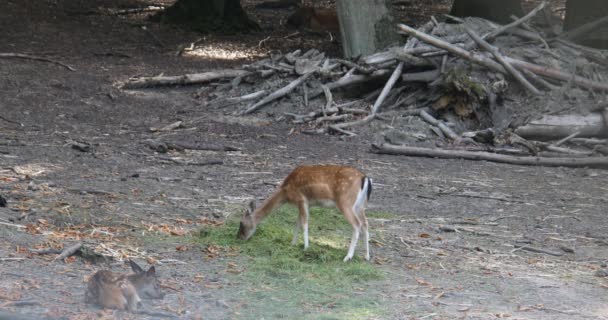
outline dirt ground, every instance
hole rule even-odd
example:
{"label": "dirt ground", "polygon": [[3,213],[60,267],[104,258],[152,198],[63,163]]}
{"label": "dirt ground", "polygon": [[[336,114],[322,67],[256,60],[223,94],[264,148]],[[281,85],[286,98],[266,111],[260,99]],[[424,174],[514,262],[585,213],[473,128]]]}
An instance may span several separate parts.
{"label": "dirt ground", "polygon": [[[0,310],[32,315],[33,319],[152,319],[158,317],[100,310],[84,304],[84,278],[103,266],[73,256],[64,263],[53,260],[53,255],[33,255],[26,248],[56,247],[82,241],[86,246],[119,256],[134,256],[143,265],[145,256],[154,258],[169,295],[149,305],[183,318],[230,319],[247,317],[234,293],[245,289],[226,276],[226,256],[211,257],[200,249],[176,250],[189,240],[178,231],[169,241],[153,241],[154,234],[170,230],[193,231],[209,221],[240,213],[249,199],[263,199],[292,168],[303,163],[337,163],[357,166],[375,180],[369,211],[388,212],[395,218],[371,219],[372,262],[386,273],[386,279],[362,289],[362,293],[376,295],[385,314],[366,318],[411,319],[608,319],[608,279],[596,276],[608,263],[608,197],[608,171],[514,166],[482,162],[385,156],[369,153],[371,133],[363,129],[357,137],[345,139],[335,136],[298,134],[299,129],[285,121],[277,123],[261,116],[237,117],[204,109],[195,97],[197,87],[120,91],[112,83],[137,75],[182,74],[236,66],[274,49],[257,45],[266,36],[265,32],[242,36],[209,36],[202,41],[208,49],[203,57],[176,57],[178,48],[202,37],[170,27],[147,24],[121,16],[90,13],[99,8],[121,8],[141,5],[144,1],[9,0],[0,2],[0,52],[24,53],[48,57],[72,65],[76,72],[52,63],[19,59],[0,59],[0,194],[8,201],[8,208],[0,208]],[[144,142],[155,139],[229,145],[241,151],[173,151],[166,155],[154,153]],[[184,128],[158,134],[149,129],[184,120]],[[221,165],[185,165],[220,159]],[[88,151],[73,148],[74,142],[89,144]],[[110,262],[114,270],[126,270],[121,261]],[[545,253],[530,252],[530,248],[543,249]]]}

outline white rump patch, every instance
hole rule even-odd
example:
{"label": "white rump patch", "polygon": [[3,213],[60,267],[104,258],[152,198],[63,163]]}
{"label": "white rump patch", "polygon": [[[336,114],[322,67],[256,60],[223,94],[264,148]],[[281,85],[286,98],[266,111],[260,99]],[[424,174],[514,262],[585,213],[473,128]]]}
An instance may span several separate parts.
{"label": "white rump patch", "polygon": [[362,187],[357,196],[357,198],[354,205],[353,206],[353,210],[358,216],[365,207],[367,200],[367,196],[368,190],[370,186],[371,180],[370,178],[365,178],[363,187]]}

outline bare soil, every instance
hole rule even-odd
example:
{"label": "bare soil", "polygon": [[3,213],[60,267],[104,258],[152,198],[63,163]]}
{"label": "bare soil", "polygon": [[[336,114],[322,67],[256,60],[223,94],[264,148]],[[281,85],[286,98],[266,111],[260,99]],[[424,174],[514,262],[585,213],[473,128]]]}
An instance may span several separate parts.
{"label": "bare soil", "polygon": [[[115,88],[112,83],[137,75],[178,74],[239,66],[253,57],[286,48],[259,44],[271,31],[235,36],[206,36],[207,56],[177,57],[175,51],[202,36],[166,26],[160,26],[130,17],[94,13],[99,8],[121,8],[154,4],[150,1],[104,1],[10,0],[0,2],[0,51],[45,56],[74,66],[75,72],[51,63],[19,59],[0,59],[0,195],[8,200],[8,208],[0,208],[0,310],[53,319],[152,319],[157,317],[102,310],[84,304],[84,279],[105,264],[74,257],[64,262],[53,261],[53,255],[33,255],[26,248],[67,246],[78,241],[101,252],[119,257],[154,258],[168,294],[164,299],[147,305],[186,318],[247,318],[247,308],[264,308],[237,299],[235,293],[247,290],[229,279],[228,253],[213,254],[195,246],[182,231],[195,233],[202,225],[240,213],[248,200],[264,198],[295,165],[317,163],[337,163],[357,166],[374,179],[375,187],[369,211],[392,213],[388,219],[371,219],[373,262],[387,274],[386,279],[355,294],[376,294],[389,319],[608,319],[608,280],[594,275],[608,263],[608,197],[608,172],[597,170],[511,166],[494,163],[386,156],[369,153],[371,130],[353,138],[301,135],[298,128],[288,123],[271,121],[266,116],[234,117],[217,110],[206,110],[195,97],[197,88],[166,88],[124,92]],[[157,154],[147,146],[146,140],[156,139],[228,145],[242,149],[238,152],[188,151]],[[318,43],[339,48],[323,35],[304,36],[295,46]],[[150,127],[161,127],[181,119],[186,127],[166,132],[151,132]],[[216,159],[224,161],[222,165],[187,165]],[[90,145],[88,152],[73,148],[74,141]],[[111,262],[113,270],[127,270],[121,262]],[[536,247],[558,255],[529,252]],[[34,301],[20,306],[14,301]],[[303,309],[314,310],[318,307],[303,305]],[[294,31],[274,30],[285,35]],[[163,232],[174,236],[160,239]]]}

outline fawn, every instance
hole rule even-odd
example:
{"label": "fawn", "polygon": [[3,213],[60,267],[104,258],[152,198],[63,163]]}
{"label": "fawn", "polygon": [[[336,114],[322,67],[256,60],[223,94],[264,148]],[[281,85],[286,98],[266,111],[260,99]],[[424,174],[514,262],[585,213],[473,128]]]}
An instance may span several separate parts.
{"label": "fawn", "polygon": [[357,169],[351,167],[331,165],[299,166],[291,172],[273,194],[263,202],[261,206],[256,209],[253,200],[250,204],[250,208],[241,220],[238,235],[241,240],[247,240],[255,233],[256,227],[272,210],[285,203],[291,204],[299,208],[299,216],[296,222],[292,243],[297,244],[299,229],[303,228],[304,246],[305,250],[309,247],[308,232],[309,205],[317,205],[326,206],[335,205],[353,227],[353,232],[348,252],[343,261],[351,261],[361,232],[363,232],[363,240],[365,244],[365,259],[370,260],[368,222],[365,215],[365,208],[372,191],[372,180]]}
{"label": "fawn", "polygon": [[162,299],[164,296],[160,289],[160,284],[155,272],[155,267],[151,266],[146,272],[134,262],[130,260],[130,265],[132,269],[133,273],[125,274],[120,274],[105,270],[98,271],[89,279],[85,296],[86,303],[93,303],[105,308],[109,308],[122,310],[137,311],[138,306],[141,302],[141,297],[148,299]]}
{"label": "fawn", "polygon": [[296,28],[306,28],[316,32],[321,32],[328,31],[334,33],[339,33],[340,31],[338,16],[335,9],[331,9],[307,7],[299,7],[293,14],[288,17],[287,23]]}

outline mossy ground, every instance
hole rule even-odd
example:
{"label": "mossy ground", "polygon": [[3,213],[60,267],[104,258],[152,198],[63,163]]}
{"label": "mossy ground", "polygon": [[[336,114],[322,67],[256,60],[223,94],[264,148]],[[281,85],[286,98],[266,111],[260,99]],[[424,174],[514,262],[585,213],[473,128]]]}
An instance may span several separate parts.
{"label": "mossy ground", "polygon": [[371,284],[386,277],[382,271],[372,264],[361,258],[363,245],[359,244],[356,257],[346,264],[342,261],[346,253],[352,229],[340,213],[335,210],[312,208],[309,221],[310,247],[304,251],[301,233],[299,243],[294,246],[291,242],[297,214],[297,210],[289,206],[283,206],[272,214],[258,226],[256,233],[249,241],[237,240],[238,217],[231,218],[223,226],[204,228],[196,239],[201,245],[210,245],[221,246],[239,252],[243,271],[234,277],[243,287],[237,298],[242,300],[244,307],[239,313],[240,317],[249,319],[272,318],[343,319],[364,319],[380,317],[383,313],[376,299]]}

